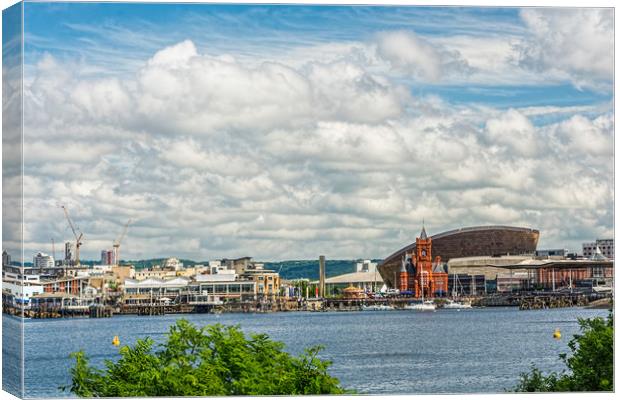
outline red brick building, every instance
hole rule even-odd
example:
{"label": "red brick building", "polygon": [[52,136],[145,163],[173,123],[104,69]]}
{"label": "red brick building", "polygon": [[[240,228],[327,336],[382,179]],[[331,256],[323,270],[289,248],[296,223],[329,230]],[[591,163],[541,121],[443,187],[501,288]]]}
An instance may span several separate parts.
{"label": "red brick building", "polygon": [[403,260],[399,278],[399,288],[401,292],[411,292],[417,298],[422,297],[429,298],[441,293],[447,293],[448,289],[448,276],[446,272],[441,271],[437,271],[437,266],[441,266],[441,258],[438,256],[433,264],[432,253],[432,239],[427,236],[424,226],[420,236],[416,240],[415,253],[411,254],[409,268],[408,270],[406,260]]}

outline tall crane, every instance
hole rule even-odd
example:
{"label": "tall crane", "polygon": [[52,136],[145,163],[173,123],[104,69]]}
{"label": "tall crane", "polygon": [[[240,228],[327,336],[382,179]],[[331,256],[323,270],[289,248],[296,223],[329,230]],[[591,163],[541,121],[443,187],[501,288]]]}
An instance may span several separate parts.
{"label": "tall crane", "polygon": [[63,205],[60,206],[64,209],[63,210],[66,218],[70,226],[76,240],[76,256],[75,254],[76,262],[76,266],[80,266],[80,247],[82,244],[81,240],[83,236],[84,235],[80,232],[78,237],[78,235],[71,219],[69,216],[67,208]]}
{"label": "tall crane", "polygon": [[113,246],[114,262],[117,266],[120,261],[120,246],[122,241],[126,235],[128,228],[128,227],[132,222],[130,218],[124,226],[123,230],[119,237],[113,242]]}

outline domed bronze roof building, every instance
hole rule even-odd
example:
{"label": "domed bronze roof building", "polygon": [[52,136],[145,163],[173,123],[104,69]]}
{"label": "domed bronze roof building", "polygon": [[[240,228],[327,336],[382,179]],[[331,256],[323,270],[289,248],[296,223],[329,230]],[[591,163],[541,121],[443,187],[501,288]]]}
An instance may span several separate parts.
{"label": "domed bronze roof building", "polygon": [[[456,229],[430,236],[433,244],[433,257],[440,256],[442,262],[447,262],[453,258],[487,256],[516,255],[531,254],[535,252],[539,236],[539,230],[521,227],[499,226],[476,226]],[[385,258],[378,268],[382,278],[388,287],[398,288],[398,279],[403,260],[405,256],[416,252],[416,243],[414,242]]]}

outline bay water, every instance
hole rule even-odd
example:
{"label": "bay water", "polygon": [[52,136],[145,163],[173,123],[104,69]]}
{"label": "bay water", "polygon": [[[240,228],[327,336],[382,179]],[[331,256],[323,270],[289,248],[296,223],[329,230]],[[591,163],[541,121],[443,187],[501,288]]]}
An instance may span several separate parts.
{"label": "bay water", "polygon": [[[333,362],[329,370],[347,388],[365,394],[499,393],[518,383],[519,373],[527,371],[534,365],[546,372],[563,370],[564,365],[557,355],[568,351],[567,342],[579,331],[578,318],[605,317],[609,311],[578,308],[521,311],[516,308],[483,308],[467,310],[439,310],[430,313],[406,311],[344,312],[290,312],[255,314],[197,314],[154,316],[118,316],[102,319],[44,319],[24,321],[25,386],[27,398],[72,397],[71,393],[63,391],[58,387],[70,384],[71,352],[84,350],[94,366],[102,367],[104,359],[118,359],[118,349],[112,345],[113,336],[119,336],[122,345],[133,344],[139,338],[149,337],[162,343],[169,328],[177,319],[184,318],[200,326],[217,323],[238,324],[245,333],[267,333],[272,339],[284,342],[289,353],[300,354],[304,348],[319,344],[325,346],[318,356]],[[18,374],[19,341],[10,336],[14,329],[3,329],[3,384],[6,388]],[[18,318],[3,315],[3,327],[18,326]],[[563,337],[558,340],[553,338],[554,329],[560,329]]]}

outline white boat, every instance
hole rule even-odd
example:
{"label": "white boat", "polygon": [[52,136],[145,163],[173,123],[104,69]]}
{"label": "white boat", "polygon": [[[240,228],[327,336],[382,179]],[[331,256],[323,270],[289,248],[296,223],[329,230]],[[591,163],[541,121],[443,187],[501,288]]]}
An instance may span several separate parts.
{"label": "white boat", "polygon": [[[403,309],[407,310],[422,311],[436,311],[436,306],[433,301],[429,300],[424,301],[424,290],[422,290],[421,303],[412,303],[404,306]],[[424,274],[422,273],[421,278],[421,282],[423,288],[424,286]]]}
{"label": "white boat", "polygon": [[436,306],[433,301],[428,300],[430,301],[424,301],[420,303],[417,303],[409,304],[403,307],[403,309],[409,310],[420,311],[434,311],[436,310]]}
{"label": "white boat", "polygon": [[363,311],[383,311],[394,310],[394,307],[387,305],[362,305],[361,307]]}
{"label": "white boat", "polygon": [[472,308],[471,304],[467,303],[459,302],[451,300],[448,300],[446,304],[442,308],[449,309],[470,309]]}

